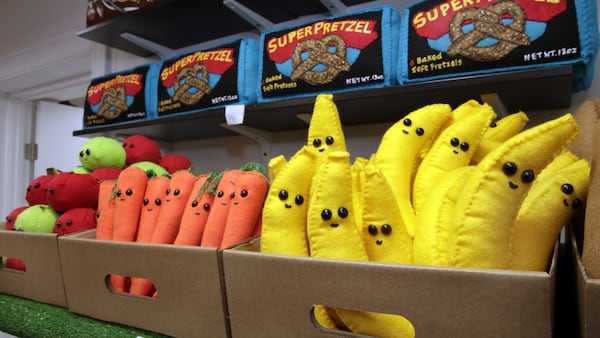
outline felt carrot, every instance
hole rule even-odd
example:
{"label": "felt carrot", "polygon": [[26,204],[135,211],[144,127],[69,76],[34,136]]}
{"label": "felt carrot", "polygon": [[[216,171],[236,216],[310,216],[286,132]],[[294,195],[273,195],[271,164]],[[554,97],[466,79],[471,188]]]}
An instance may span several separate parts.
{"label": "felt carrot", "polygon": [[209,192],[207,188],[214,176],[212,172],[211,174],[204,174],[199,176],[193,188],[192,193],[189,198],[185,207],[177,236],[174,242],[175,245],[200,245],[202,236],[214,197],[211,192]]}
{"label": "felt carrot", "polygon": [[151,239],[151,243],[168,244],[173,244],[177,235],[185,206],[191,194],[197,178],[193,173],[185,170],[181,170],[173,173],[169,185],[166,191],[166,196],[154,228]]}
{"label": "felt carrot", "polygon": [[107,180],[99,182],[98,204],[96,216],[96,239],[107,240],[112,240],[113,236],[113,226],[115,206],[115,194],[116,180]]}
{"label": "felt carrot", "polygon": [[231,204],[228,213],[224,229],[223,238],[220,245],[221,249],[228,247],[251,237],[259,221],[269,184],[266,175],[266,169],[257,163],[252,162],[241,168],[233,183],[235,187],[235,191],[231,197]]}
{"label": "felt carrot", "polygon": [[201,246],[214,247],[220,247],[223,238],[224,230],[231,202],[232,195],[235,191],[235,181],[241,170],[237,169],[229,169],[220,173],[215,179],[211,190],[214,191],[214,198],[210,214],[208,217],[201,242]]}
{"label": "felt carrot", "polygon": [[[136,237],[142,205],[147,183],[147,175],[143,170],[133,167],[129,167],[122,170],[117,180],[115,195],[115,204],[113,228],[113,240],[133,242]],[[121,292],[127,292],[129,287],[130,278],[118,275],[111,275],[111,284],[114,289]]]}
{"label": "felt carrot", "polygon": [[143,206],[140,213],[140,217],[136,239],[136,242],[140,242],[145,243],[150,242],[154,229],[157,220],[165,198],[166,196],[166,191],[170,182],[170,178],[166,176],[155,176],[149,179],[148,179],[143,202]]}

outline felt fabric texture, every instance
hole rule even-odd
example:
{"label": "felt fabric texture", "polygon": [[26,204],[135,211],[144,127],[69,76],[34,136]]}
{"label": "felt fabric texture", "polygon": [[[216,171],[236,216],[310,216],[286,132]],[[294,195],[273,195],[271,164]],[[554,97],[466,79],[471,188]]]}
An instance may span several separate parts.
{"label": "felt fabric texture", "polygon": [[100,168],[108,167],[113,168],[122,168],[125,166],[126,154],[121,144],[115,139],[103,136],[97,136],[90,139],[80,148],[79,159],[80,162],[83,167],[91,171]]}
{"label": "felt fabric texture", "polygon": [[97,182],[108,180],[116,180],[118,177],[122,169],[120,168],[99,168],[90,172],[89,175],[93,177]]}
{"label": "felt fabric texture", "polygon": [[46,193],[46,188],[48,187],[48,183],[51,181],[54,176],[52,175],[43,175],[35,178],[29,183],[26,191],[25,198],[27,202],[30,206],[37,204],[48,204]]}
{"label": "felt fabric texture", "polygon": [[147,161],[158,164],[162,156],[162,153],[159,145],[151,139],[143,135],[137,134],[128,137],[123,141],[123,145],[126,155],[125,165],[128,166],[136,162]]}
{"label": "felt fabric texture", "polygon": [[14,227],[15,231],[20,231],[42,233],[52,233],[56,220],[60,214],[49,206],[39,204],[29,207],[20,213],[15,222]]}
{"label": "felt fabric texture", "polygon": [[96,228],[96,209],[92,208],[73,208],[59,215],[56,221],[52,232],[60,235],[64,235]]}
{"label": "felt fabric texture", "polygon": [[129,167],[134,167],[138,168],[142,170],[147,174],[148,178],[150,178],[156,176],[169,176],[169,171],[168,173],[167,169],[156,163],[155,163],[148,161],[142,161],[131,164]]}
{"label": "felt fabric texture", "polygon": [[53,176],[47,185],[47,190],[46,194],[47,204],[53,208],[57,212],[62,213],[75,208],[97,208],[99,187],[98,182],[89,174],[80,174],[64,172]]}
{"label": "felt fabric texture", "polygon": [[5,230],[13,230],[16,220],[20,213],[27,209],[29,206],[27,205],[23,205],[25,206],[21,206],[14,209],[6,216],[5,221],[6,219],[5,226]]}
{"label": "felt fabric texture", "polygon": [[160,166],[166,169],[169,174],[172,174],[178,171],[183,170],[190,170],[192,166],[192,162],[187,156],[172,154],[165,154],[159,162]]}
{"label": "felt fabric texture", "polygon": [[116,196],[115,192],[116,184],[116,180],[106,180],[99,183],[98,204],[96,215],[96,239],[107,240],[112,240],[113,236],[114,214],[116,203]]}
{"label": "felt fabric texture", "polygon": [[174,242],[175,245],[193,245],[198,246],[200,245],[207,219],[210,214],[211,209],[214,198],[212,194],[207,188],[213,178],[214,174],[203,174],[198,177],[186,204],[182,216],[178,232]]}
{"label": "felt fabric texture", "polygon": [[213,193],[214,197],[210,215],[208,216],[201,242],[201,246],[214,247],[220,247],[223,237],[225,224],[226,224],[228,212],[231,205],[231,196],[235,191],[235,187],[234,183],[238,174],[242,171],[238,169],[229,169],[222,172],[219,178],[214,181],[216,187]]}
{"label": "felt fabric texture", "polygon": [[142,208],[141,208],[137,234],[136,237],[136,242],[147,243],[151,241],[155,226],[166,198],[166,192],[170,183],[170,178],[163,176],[155,176],[148,179],[144,195]]}
{"label": "felt fabric texture", "polygon": [[0,293],[0,331],[19,337],[39,338],[54,337],[74,338],[79,337],[96,337],[100,338],[129,337],[161,338],[167,337],[157,333],[94,319],[89,317],[79,315],[69,311],[68,309],[38,302],[23,298]]}

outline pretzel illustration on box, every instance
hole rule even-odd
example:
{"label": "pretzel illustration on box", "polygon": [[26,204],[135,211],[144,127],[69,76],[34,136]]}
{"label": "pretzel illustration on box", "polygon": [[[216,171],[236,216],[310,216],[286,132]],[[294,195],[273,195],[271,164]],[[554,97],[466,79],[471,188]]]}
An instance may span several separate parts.
{"label": "pretzel illustration on box", "polygon": [[593,74],[593,65],[598,49],[597,5],[595,0],[556,0],[548,1],[514,0],[459,1],[449,0],[424,0],[406,8],[402,22],[401,47],[399,83],[404,83],[473,74],[539,67],[545,67],[560,64],[570,64],[574,65],[573,90],[578,91],[589,87]]}
{"label": "pretzel illustration on box", "polygon": [[399,42],[398,38],[400,30],[399,15],[392,6],[384,6],[364,10],[341,16],[331,17],[291,27],[277,28],[264,32],[261,36],[260,48],[261,60],[259,72],[261,78],[257,101],[262,102],[292,97],[307,96],[322,92],[338,92],[364,88],[388,86],[396,83],[396,62]]}
{"label": "pretzel illustration on box", "polygon": [[177,113],[183,113],[199,111],[222,106],[228,104],[247,104],[256,102],[256,96],[253,86],[256,81],[257,73],[257,41],[249,39],[242,38],[213,47],[195,50],[175,56],[162,62],[159,72],[154,105],[159,116]]}

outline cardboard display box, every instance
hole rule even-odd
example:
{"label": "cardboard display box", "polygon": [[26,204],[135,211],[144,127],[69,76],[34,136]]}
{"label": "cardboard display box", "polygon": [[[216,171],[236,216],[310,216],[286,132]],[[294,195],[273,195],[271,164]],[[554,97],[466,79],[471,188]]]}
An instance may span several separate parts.
{"label": "cardboard display box", "polygon": [[[226,308],[222,291],[222,282],[218,251],[214,249],[200,247],[105,241],[95,240],[95,229],[75,235],[58,238],[68,307],[72,312],[107,321],[119,323],[177,337],[228,337],[228,332],[225,313]],[[110,274],[148,278],[155,284],[158,294],[156,298],[136,296],[117,292],[109,288],[107,280]]]}
{"label": "cardboard display box", "polygon": [[557,263],[556,250],[548,272],[524,272],[478,269],[460,269],[333,260],[272,255],[260,253],[258,239],[237,248],[223,251],[223,265],[228,302],[231,333],[233,337],[326,337],[332,333],[315,325],[311,313],[313,306],[318,304],[347,309],[399,314],[409,319],[415,328],[417,337],[551,337],[553,330]]}
{"label": "cardboard display box", "polygon": [[581,337],[584,338],[598,337],[600,334],[600,322],[599,318],[600,308],[600,280],[590,278],[586,272],[582,259],[581,252],[581,243],[577,239],[571,227],[570,240],[571,250],[577,288],[577,299],[579,319],[579,328]]}
{"label": "cardboard display box", "polygon": [[[0,267],[0,292],[63,307],[67,306],[58,247],[58,234],[17,232],[19,231],[0,230],[0,256],[18,258],[24,261],[26,268],[25,272],[5,268],[2,264]],[[4,223],[1,223],[0,228],[4,230]]]}

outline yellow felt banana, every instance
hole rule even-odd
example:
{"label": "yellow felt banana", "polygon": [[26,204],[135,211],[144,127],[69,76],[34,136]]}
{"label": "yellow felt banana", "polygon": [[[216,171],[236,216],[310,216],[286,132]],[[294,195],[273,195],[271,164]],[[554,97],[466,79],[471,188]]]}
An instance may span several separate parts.
{"label": "yellow felt banana", "polygon": [[410,235],[414,236],[415,216],[412,204],[412,187],[413,175],[416,170],[420,149],[428,142],[432,141],[445,121],[450,118],[452,110],[448,104],[431,104],[423,107],[409,113],[402,119],[393,124],[384,134],[376,152],[373,157],[376,164],[391,185],[405,224]]}
{"label": "yellow felt banana", "polygon": [[318,162],[326,158],[328,152],[335,151],[346,151],[346,144],[339,113],[332,94],[321,94],[316,97],[311,118],[308,129],[307,145],[317,152],[318,156]]}
{"label": "yellow felt banana", "polygon": [[579,160],[579,158],[575,154],[568,150],[566,150],[556,156],[547,166],[543,168],[539,175],[537,176],[538,180],[543,180],[547,176],[549,176]]}
{"label": "yellow felt banana", "polygon": [[[326,160],[318,168],[312,182],[307,219],[307,231],[310,247],[311,256],[321,258],[327,258],[364,261],[368,260],[366,250],[354,218],[351,178],[351,167],[348,153],[343,151],[335,151],[329,153]],[[414,329],[411,323],[402,316],[339,309],[335,310],[342,321],[352,332],[380,337],[414,337]]]}
{"label": "yellow felt banana", "polygon": [[453,229],[451,220],[452,214],[461,191],[460,189],[473,170],[475,166],[462,166],[447,173],[438,181],[435,188],[427,198],[421,212],[417,216],[418,227],[416,227],[413,243],[413,258],[415,264],[442,266],[448,266],[448,239]]}
{"label": "yellow felt banana", "polygon": [[500,144],[523,130],[529,120],[528,116],[524,112],[520,111],[519,112],[508,115],[490,124],[490,126],[487,130],[473,156],[472,163],[478,163],[486,155],[494,149]]}
{"label": "yellow felt banana", "polygon": [[514,225],[512,245],[511,269],[519,270],[544,271],[552,252],[554,245],[563,226],[568,223],[573,214],[584,209],[590,174],[590,164],[583,158],[557,171],[552,173],[545,177],[538,177],[532,186],[519,209]]}
{"label": "yellow felt banana", "polygon": [[357,221],[362,219],[362,202],[361,198],[362,194],[362,182],[361,177],[365,166],[368,162],[368,159],[361,157],[357,157],[353,163],[351,167],[352,181],[353,192],[352,197],[353,201],[353,205],[355,212],[357,223],[359,230],[362,230],[361,224]]}
{"label": "yellow felt banana", "polygon": [[364,166],[362,173],[362,190],[360,195],[362,203],[362,234],[369,261],[399,263],[412,263],[413,246],[412,238],[407,231],[391,188],[387,180],[376,165],[370,163]]}
{"label": "yellow felt banana", "polygon": [[287,161],[284,155],[280,155],[270,159],[268,165],[269,176],[271,181],[275,178],[281,168],[284,167],[287,162]]}
{"label": "yellow felt banana", "polygon": [[283,167],[279,169],[278,173],[272,181],[263,207],[261,241],[261,252],[302,256],[309,256],[308,242],[306,235],[306,219],[310,187],[315,168],[316,158],[315,154],[304,145]]}
{"label": "yellow felt banana", "polygon": [[457,117],[452,117],[453,122],[444,129],[438,136],[417,169],[413,185],[412,200],[414,211],[418,215],[427,197],[432,193],[441,177],[452,170],[469,164],[472,156],[487,128],[496,115],[491,106],[487,104],[479,104],[475,101],[471,100],[454,110],[453,115],[457,112]]}
{"label": "yellow felt banana", "polygon": [[474,267],[508,269],[510,265],[510,250],[513,226],[520,204],[530,187],[536,175],[576,137],[579,129],[572,115],[566,114],[558,118],[538,125],[522,132],[503,142],[501,146],[490,153],[476,166],[461,190],[461,196],[457,201],[455,214],[452,221],[456,230],[452,232],[449,241],[449,258],[451,264],[461,267]]}

